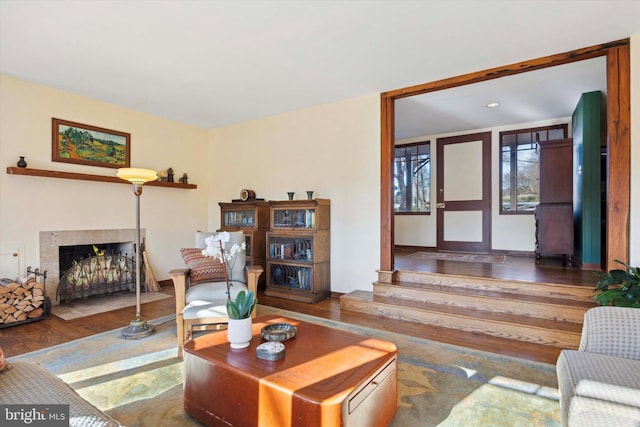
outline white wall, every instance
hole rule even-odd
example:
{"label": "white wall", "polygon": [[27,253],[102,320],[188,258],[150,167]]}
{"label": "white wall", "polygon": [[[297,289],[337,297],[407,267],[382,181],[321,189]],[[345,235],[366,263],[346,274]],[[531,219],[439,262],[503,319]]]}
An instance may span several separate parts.
{"label": "white wall", "polygon": [[[431,171],[431,206],[435,206],[437,197],[437,155],[436,142],[437,138],[490,131],[492,132],[491,153],[491,203],[492,207],[491,244],[492,250],[533,252],[535,248],[535,221],[532,215],[499,215],[500,199],[499,164],[500,158],[499,133],[508,130],[546,126],[564,123],[569,123],[569,136],[571,136],[571,117],[551,120],[523,123],[489,129],[477,129],[459,133],[451,133],[425,136],[397,141],[396,144],[403,144],[420,141],[431,141],[432,166]],[[435,209],[430,215],[396,215],[394,221],[395,241],[396,245],[431,247],[436,247],[437,227]]]}
{"label": "white wall", "polygon": [[213,130],[209,135],[212,145],[209,161],[211,175],[210,190],[207,196],[210,210],[209,223],[211,227],[220,225],[220,214],[217,202],[238,198],[242,188],[255,190],[257,197],[269,200],[286,200],[288,191],[295,191],[295,199],[306,198],[305,190],[314,190],[314,197],[331,199],[331,272],[332,292],[349,292],[356,289],[370,290],[379,267],[380,225],[380,119],[379,94],[363,97],[274,116]]}
{"label": "white wall", "polygon": [[111,176],[115,176],[115,169],[55,162],[51,161],[51,121],[53,117],[130,133],[131,137],[131,165],[161,170],[172,167],[180,177],[184,171],[189,174],[190,182],[198,185],[198,190],[185,190],[146,186],[141,197],[141,226],[146,229],[148,255],[157,280],[167,279],[169,269],[184,266],[178,250],[179,246],[191,246],[194,230],[207,228],[207,177],[209,173],[206,162],[207,131],[6,76],[0,77],[0,246],[24,247],[24,266],[39,268],[39,232],[45,230],[84,230],[135,228],[135,199],[130,185],[98,182],[13,175],[6,174],[6,167],[15,166],[19,156],[25,156],[30,168]]}

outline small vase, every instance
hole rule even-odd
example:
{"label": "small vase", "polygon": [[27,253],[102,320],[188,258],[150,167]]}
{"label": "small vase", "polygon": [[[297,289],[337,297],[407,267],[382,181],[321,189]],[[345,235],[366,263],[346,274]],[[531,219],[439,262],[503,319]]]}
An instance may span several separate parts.
{"label": "small vase", "polygon": [[231,348],[236,349],[241,349],[249,346],[252,336],[252,318],[250,317],[244,319],[229,319],[227,327],[227,335]]}
{"label": "small vase", "polygon": [[19,161],[17,162],[17,166],[21,168],[26,168],[27,166],[27,162],[26,164],[25,157],[23,156],[19,156]]}
{"label": "small vase", "polygon": [[313,198],[313,191],[306,191],[307,195],[307,199],[310,200],[314,199]]}
{"label": "small vase", "polygon": [[294,194],[296,193],[292,192],[287,192],[288,198],[288,200],[293,200]]}

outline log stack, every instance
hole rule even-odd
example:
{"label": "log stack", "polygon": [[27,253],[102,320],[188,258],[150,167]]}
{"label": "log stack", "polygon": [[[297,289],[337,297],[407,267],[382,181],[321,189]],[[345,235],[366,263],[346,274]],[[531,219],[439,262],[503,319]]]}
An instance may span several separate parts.
{"label": "log stack", "polygon": [[3,280],[0,284],[0,327],[5,327],[18,322],[23,322],[37,320],[45,316],[45,289],[44,284],[38,282],[33,278],[28,278],[24,282],[18,281],[7,281]]}

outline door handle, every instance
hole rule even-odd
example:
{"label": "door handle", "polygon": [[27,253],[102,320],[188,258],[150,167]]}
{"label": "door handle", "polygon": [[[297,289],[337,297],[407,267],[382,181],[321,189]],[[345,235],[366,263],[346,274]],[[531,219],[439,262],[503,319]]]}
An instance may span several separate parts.
{"label": "door handle", "polygon": [[436,208],[440,209],[444,209],[445,208],[445,204],[443,201],[442,203],[438,203],[436,204]]}

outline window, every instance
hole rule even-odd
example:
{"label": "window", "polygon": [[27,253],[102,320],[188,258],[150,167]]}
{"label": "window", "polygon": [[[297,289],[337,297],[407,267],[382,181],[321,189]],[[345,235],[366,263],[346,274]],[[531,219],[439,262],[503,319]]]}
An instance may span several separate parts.
{"label": "window", "polygon": [[501,154],[500,169],[501,207],[500,214],[533,213],[539,201],[538,192],[538,142],[566,139],[568,134],[568,124],[550,126],[501,132],[499,133]]}
{"label": "window", "polygon": [[429,214],[430,210],[430,182],[431,166],[430,145],[429,141],[395,146],[394,171],[394,209],[395,213],[409,214],[409,213],[420,214]]}

